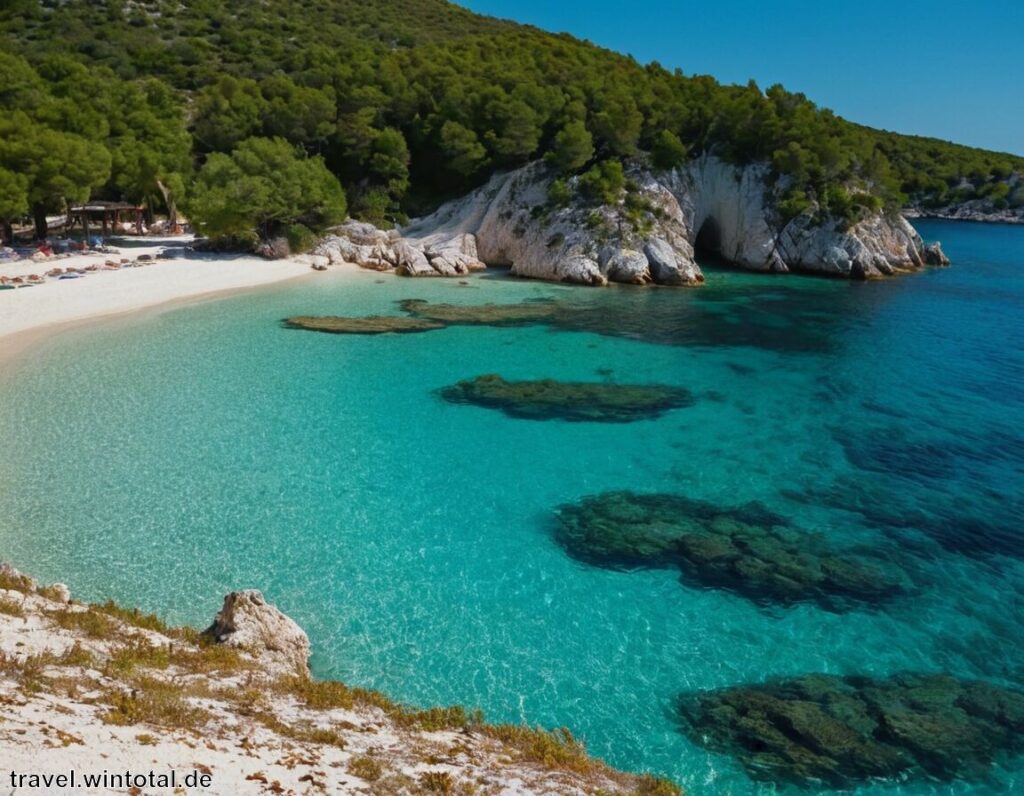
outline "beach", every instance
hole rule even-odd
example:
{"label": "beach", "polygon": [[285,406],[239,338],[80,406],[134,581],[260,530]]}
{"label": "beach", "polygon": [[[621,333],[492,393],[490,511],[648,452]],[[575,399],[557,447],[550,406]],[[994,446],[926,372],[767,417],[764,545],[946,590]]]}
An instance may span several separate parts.
{"label": "beach", "polygon": [[[9,361],[45,337],[99,319],[186,300],[190,301],[219,294],[263,286],[313,274],[309,257],[297,256],[279,260],[266,260],[255,256],[192,252],[185,249],[192,239],[190,235],[155,239],[122,239],[118,253],[84,253],[38,261],[26,259],[0,263],[0,276],[28,278],[31,274],[43,274],[54,268],[84,270],[92,265],[98,268],[67,280],[51,277],[33,286],[0,291],[0,362]],[[138,263],[137,267],[122,266],[117,270],[107,270],[103,267],[106,262],[120,263],[123,258]]]}

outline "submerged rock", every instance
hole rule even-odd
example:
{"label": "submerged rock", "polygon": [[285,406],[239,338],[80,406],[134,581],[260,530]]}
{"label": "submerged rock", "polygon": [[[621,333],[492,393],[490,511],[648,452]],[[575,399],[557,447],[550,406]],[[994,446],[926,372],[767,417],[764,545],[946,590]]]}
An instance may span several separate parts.
{"label": "submerged rock", "polygon": [[664,385],[630,385],[583,382],[562,382],[551,379],[511,382],[498,375],[490,374],[459,382],[442,390],[442,398],[453,403],[466,403],[500,410],[512,417],[539,420],[557,419],[571,421],[628,422],[656,417],[672,409],[691,405],[694,400],[688,390]]}
{"label": "submerged rock", "polygon": [[639,494],[622,490],[589,497],[559,509],[556,539],[572,556],[588,563],[611,568],[660,567],[679,566],[686,582],[733,591],[755,601],[787,604],[812,600],[832,609],[847,608],[851,602],[874,603],[900,592],[901,583],[877,567],[831,548],[820,535],[793,530],[784,519],[753,502],[733,509],[670,494]]}
{"label": "submerged rock", "polygon": [[429,331],[444,328],[445,324],[426,319],[401,316],[375,316],[355,317],[333,316],[297,316],[286,319],[285,324],[292,328],[335,334],[353,334],[372,335],[388,333],[409,333]]}
{"label": "submerged rock", "polygon": [[294,621],[274,606],[267,603],[259,590],[244,590],[226,594],[222,608],[205,634],[218,643],[246,650],[260,659],[267,669],[280,675],[309,675],[308,662],[310,651],[310,643],[307,635]]}
{"label": "submerged rock", "polygon": [[407,299],[400,302],[400,307],[405,311],[417,317],[452,325],[471,325],[512,326],[551,321],[559,314],[570,310],[558,302],[550,300],[536,300],[510,304],[458,305],[443,303],[433,303],[419,299]]}
{"label": "submerged rock", "polygon": [[810,785],[824,783],[832,787],[850,787],[870,779],[923,778],[946,780],[978,777],[1002,753],[1024,749],[1024,693],[977,681],[963,681],[943,674],[899,674],[887,679],[811,675],[759,685],[733,687],[682,696],[678,706],[684,732],[696,742],[738,758],[752,778]]}

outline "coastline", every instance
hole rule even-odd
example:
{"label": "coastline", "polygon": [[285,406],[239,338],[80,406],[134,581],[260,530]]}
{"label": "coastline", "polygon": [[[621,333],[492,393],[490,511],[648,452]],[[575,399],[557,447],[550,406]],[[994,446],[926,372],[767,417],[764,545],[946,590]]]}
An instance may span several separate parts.
{"label": "coastline", "polygon": [[5,752],[4,773],[14,790],[66,787],[85,793],[183,791],[177,784],[208,794],[323,793],[465,793],[552,796],[682,796],[679,787],[652,775],[620,771],[592,756],[568,732],[486,723],[482,714],[454,706],[419,709],[397,704],[383,694],[312,677],[308,667],[310,642],[304,630],[254,590],[229,593],[208,629],[168,626],[155,616],[112,603],[88,604],[75,601],[64,584],[44,586],[0,560],[0,698],[6,706],[0,737]]}
{"label": "coastline", "polygon": [[[0,292],[0,376],[10,375],[25,355],[45,342],[70,332],[110,320],[146,312],[163,312],[167,310],[314,276],[309,259],[302,256],[272,261],[250,256],[230,256],[206,255],[192,259],[161,259],[144,268],[105,273],[97,272],[67,284],[54,280],[33,287]],[[331,268],[331,273],[352,275],[359,268]]]}
{"label": "coastline", "polygon": [[900,211],[904,218],[910,221],[921,219],[977,223],[982,224],[1001,224],[1011,226],[1019,226],[1024,225],[1024,216],[1003,215],[980,213],[959,214],[955,212],[931,211],[910,206],[904,208]]}

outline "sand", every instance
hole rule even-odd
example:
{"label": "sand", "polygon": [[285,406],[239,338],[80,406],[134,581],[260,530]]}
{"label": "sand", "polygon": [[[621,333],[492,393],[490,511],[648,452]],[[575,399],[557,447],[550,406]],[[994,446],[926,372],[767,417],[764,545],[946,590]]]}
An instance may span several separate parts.
{"label": "sand", "polygon": [[[135,261],[142,254],[154,256],[166,251],[175,255],[172,259],[156,259],[138,267],[123,267],[119,270],[96,270],[74,279],[50,278],[34,286],[0,291],[0,363],[6,364],[42,340],[80,325],[108,317],[182,301],[192,301],[298,278],[327,278],[311,269],[312,259],[303,256],[271,261],[249,256],[186,252],[183,247],[191,241],[190,237],[118,240],[120,254],[79,254],[38,262],[27,260],[0,263],[0,276],[26,277],[30,274],[42,275],[53,268],[83,268],[125,258]],[[332,272],[360,272],[354,267],[331,268]]]}

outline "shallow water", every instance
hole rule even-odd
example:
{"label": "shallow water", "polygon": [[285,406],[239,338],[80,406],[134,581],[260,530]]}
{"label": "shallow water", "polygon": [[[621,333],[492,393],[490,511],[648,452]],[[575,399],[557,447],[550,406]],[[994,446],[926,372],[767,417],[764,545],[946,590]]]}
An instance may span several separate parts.
{"label": "shallow water", "polygon": [[[882,676],[901,670],[942,671],[1024,687],[1024,505],[1024,228],[920,221],[926,239],[940,238],[956,266],[878,284],[710,271],[703,289],[581,289],[481,275],[467,281],[321,278],[74,332],[47,345],[0,386],[0,555],[44,580],[64,580],[80,598],[123,600],[176,622],[207,623],[227,590],[257,586],[308,630],[317,671],[416,704],[457,703],[482,707],[490,719],[569,727],[612,764],[671,775],[695,794],[773,792],[773,786],[752,783],[733,759],[696,748],[677,731],[672,704],[678,693],[815,671]],[[913,584],[912,594],[875,610],[827,611],[813,604],[767,608],[728,591],[696,588],[670,569],[618,573],[571,559],[552,537],[552,509],[583,496],[614,489],[669,491],[729,506],[753,499],[841,546],[867,545],[884,554]],[[697,402],[654,419],[624,424],[537,422],[440,399],[439,388],[488,372],[514,379],[604,380],[675,385],[692,391]],[[459,326],[415,335],[335,336],[285,329],[280,320],[293,315],[396,313],[400,298],[478,304],[554,297],[585,309],[553,325],[502,328]],[[994,794],[1024,789],[1024,759],[998,764],[986,782],[864,786],[857,793]]]}

